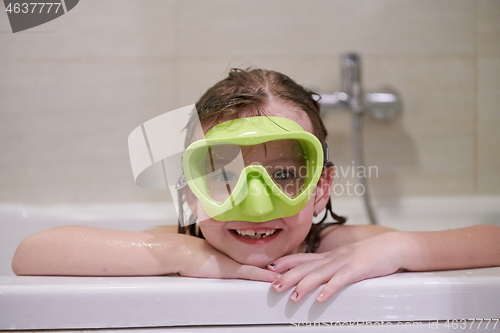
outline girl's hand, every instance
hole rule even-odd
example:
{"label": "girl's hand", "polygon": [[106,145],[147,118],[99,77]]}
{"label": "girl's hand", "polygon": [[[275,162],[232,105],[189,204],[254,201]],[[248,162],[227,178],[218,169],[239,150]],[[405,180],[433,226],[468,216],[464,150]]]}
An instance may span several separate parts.
{"label": "girl's hand", "polygon": [[279,273],[274,272],[254,266],[241,264],[235,261],[226,255],[213,248],[208,242],[203,239],[197,238],[190,236],[186,236],[186,245],[180,259],[182,263],[178,272],[181,276],[205,278],[232,279],[242,279],[269,282],[275,281],[280,277]]}
{"label": "girl's hand", "polygon": [[273,283],[272,288],[279,293],[295,286],[295,290],[290,297],[291,301],[298,302],[320,285],[327,283],[316,298],[317,302],[323,302],[347,285],[369,278],[384,276],[397,272],[403,265],[403,257],[406,246],[401,232],[388,232],[354,243],[342,246],[332,251],[323,253],[305,253],[289,255],[278,259],[269,265],[268,269],[282,274],[281,278]]}

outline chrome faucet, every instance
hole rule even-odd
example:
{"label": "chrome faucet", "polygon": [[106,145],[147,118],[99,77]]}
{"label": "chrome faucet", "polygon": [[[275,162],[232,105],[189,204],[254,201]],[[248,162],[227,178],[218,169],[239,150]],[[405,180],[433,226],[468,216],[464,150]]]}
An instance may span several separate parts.
{"label": "chrome faucet", "polygon": [[341,56],[341,91],[330,94],[322,94],[320,102],[322,107],[322,112],[325,113],[335,109],[342,109],[356,113],[368,113],[373,119],[383,122],[389,122],[398,118],[402,112],[402,101],[398,92],[394,89],[390,87],[383,87],[375,91],[364,93],[361,81],[361,59],[358,53],[346,53]]}
{"label": "chrome faucet", "polygon": [[[402,111],[402,104],[401,99],[396,90],[386,87],[377,91],[364,94],[361,79],[361,60],[359,55],[355,53],[346,53],[341,56],[341,91],[330,94],[321,95],[320,103],[323,114],[334,109],[341,109],[349,111],[352,115],[354,160],[356,167],[365,167],[362,140],[362,117],[366,112],[374,119],[381,122],[387,122],[392,121],[398,118]],[[375,214],[372,207],[367,181],[365,177],[361,177],[357,179],[364,188],[363,197],[367,214],[371,224],[378,224]]]}
{"label": "chrome faucet", "polygon": [[359,55],[352,53],[341,55],[341,91],[346,94],[341,96],[346,99],[345,101],[348,105],[351,111],[355,113],[363,113],[363,94],[361,82],[361,63]]}

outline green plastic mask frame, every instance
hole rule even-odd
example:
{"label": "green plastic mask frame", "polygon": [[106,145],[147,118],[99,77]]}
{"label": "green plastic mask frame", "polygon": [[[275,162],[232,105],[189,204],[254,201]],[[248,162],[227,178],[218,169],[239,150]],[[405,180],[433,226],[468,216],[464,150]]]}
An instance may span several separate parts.
{"label": "green plastic mask frame", "polygon": [[[193,142],[186,150],[183,157],[183,170],[188,186],[200,202],[207,215],[216,220],[223,221],[236,221],[263,222],[279,218],[297,215],[307,205],[321,176],[324,160],[323,147],[317,137],[306,131],[297,123],[287,118],[277,117],[257,116],[255,117],[239,118],[221,123],[210,129],[205,135],[204,139]],[[197,174],[190,164],[196,162],[200,155],[195,152],[217,144],[254,145],[280,139],[293,139],[300,142],[305,153],[308,173],[303,189],[296,197],[291,197],[284,193],[261,165],[251,165],[244,167],[238,180],[227,199],[221,202],[215,200],[210,197],[204,177]]]}

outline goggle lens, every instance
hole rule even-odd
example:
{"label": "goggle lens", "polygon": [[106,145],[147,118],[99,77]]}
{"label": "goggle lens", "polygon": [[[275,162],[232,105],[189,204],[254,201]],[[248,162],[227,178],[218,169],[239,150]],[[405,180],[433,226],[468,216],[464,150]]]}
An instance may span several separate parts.
{"label": "goggle lens", "polygon": [[260,179],[266,186],[266,191],[281,191],[289,197],[293,198],[300,194],[307,185],[311,174],[312,161],[316,161],[315,155],[308,158],[307,153],[311,151],[297,140],[291,139],[283,139],[266,142],[256,145],[239,146],[234,144],[222,143],[198,147],[191,157],[189,167],[194,178],[202,178],[196,182],[206,189],[206,195],[213,200],[220,203],[228,199],[237,187],[240,182],[247,183],[249,179]]}

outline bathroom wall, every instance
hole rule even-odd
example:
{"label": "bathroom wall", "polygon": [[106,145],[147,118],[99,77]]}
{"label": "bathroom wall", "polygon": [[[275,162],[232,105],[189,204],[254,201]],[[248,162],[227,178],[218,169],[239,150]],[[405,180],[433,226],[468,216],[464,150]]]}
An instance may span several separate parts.
{"label": "bathroom wall", "polygon": [[[404,114],[396,122],[384,125],[365,118],[366,163],[377,168],[378,174],[371,174],[370,183],[377,201],[395,201],[404,196],[500,195],[500,0],[264,0],[242,1],[216,0],[85,0],[60,18],[29,30],[12,34],[5,11],[0,13],[0,201],[40,204],[65,203],[158,201],[170,199],[167,192],[141,189],[135,186],[129,164],[126,136],[140,123],[169,110],[193,103],[201,93],[226,74],[229,68],[255,66],[282,71],[298,81],[324,93],[332,93],[340,88],[339,55],[354,50],[362,55],[364,85],[367,91],[387,84],[397,88],[404,99]],[[345,112],[334,112],[324,116],[329,128],[332,160],[347,173],[337,183],[347,185],[352,162],[350,118]],[[337,195],[350,196],[346,191]]]}

